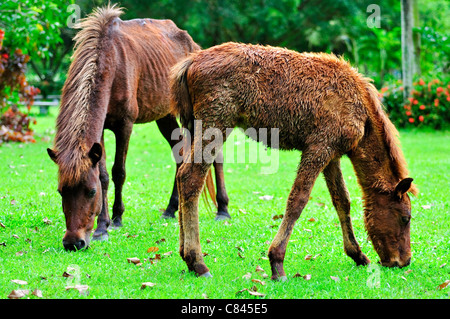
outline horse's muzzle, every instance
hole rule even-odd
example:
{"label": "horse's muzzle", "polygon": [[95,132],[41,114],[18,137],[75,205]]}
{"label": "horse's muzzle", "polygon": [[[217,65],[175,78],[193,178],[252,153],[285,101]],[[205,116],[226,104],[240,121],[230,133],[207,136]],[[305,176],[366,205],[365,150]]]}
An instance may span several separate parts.
{"label": "horse's muzzle", "polygon": [[63,240],[63,245],[66,251],[75,251],[80,250],[86,247],[86,241],[83,239],[79,239],[75,241],[74,242],[65,240]]}

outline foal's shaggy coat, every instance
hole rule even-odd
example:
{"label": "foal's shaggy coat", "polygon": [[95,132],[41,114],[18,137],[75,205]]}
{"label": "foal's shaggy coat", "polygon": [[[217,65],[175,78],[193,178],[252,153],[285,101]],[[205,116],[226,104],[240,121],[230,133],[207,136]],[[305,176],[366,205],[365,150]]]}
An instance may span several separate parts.
{"label": "foal's shaggy coat", "polygon": [[[282,224],[269,250],[273,278],[284,277],[283,262],[286,248],[293,227],[307,202],[314,183],[319,173],[323,172],[335,207],[338,213],[342,227],[345,251],[358,265],[370,263],[367,257],[362,253],[353,233],[350,217],[350,200],[340,169],[339,158],[346,154],[351,160],[364,195],[366,228],[383,265],[390,266],[406,266],[411,258],[409,237],[410,202],[406,191],[417,192],[408,175],[404,157],[398,145],[397,132],[382,109],[375,87],[345,61],[333,55],[318,53],[299,53],[282,48],[234,43],[226,43],[194,54],[177,64],[172,70],[172,114],[179,115],[184,126],[190,127],[194,118],[202,120],[203,130],[213,126],[220,129],[226,139],[225,130],[235,126],[259,128],[279,128],[279,145],[281,149],[295,149],[303,151],[297,177],[291,190]],[[201,275],[210,273],[203,261],[200,249],[198,230],[198,196],[209,167],[207,163],[186,163],[181,166],[177,176],[180,198],[180,253],[190,269]],[[210,142],[203,139],[203,146]]]}

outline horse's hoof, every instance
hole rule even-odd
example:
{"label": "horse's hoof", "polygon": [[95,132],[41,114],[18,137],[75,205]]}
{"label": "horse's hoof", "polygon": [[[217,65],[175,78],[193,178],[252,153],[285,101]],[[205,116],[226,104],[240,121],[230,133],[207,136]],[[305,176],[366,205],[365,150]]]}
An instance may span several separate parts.
{"label": "horse's hoof", "polygon": [[286,282],[288,278],[286,277],[288,276],[280,276],[274,279],[276,281],[282,282]]}
{"label": "horse's hoof", "polygon": [[208,278],[212,278],[213,277],[211,273],[209,271],[199,276],[200,277]]}
{"label": "horse's hoof", "polygon": [[175,218],[175,214],[176,213],[172,212],[165,211],[161,216],[162,219],[171,219]]}
{"label": "horse's hoof", "polygon": [[108,235],[107,231],[105,231],[103,232],[96,233],[95,231],[92,237],[92,240],[95,241],[107,241],[109,238],[109,233]]}
{"label": "horse's hoof", "polygon": [[219,212],[216,214],[215,221],[227,220],[232,218],[231,217],[228,212]]}

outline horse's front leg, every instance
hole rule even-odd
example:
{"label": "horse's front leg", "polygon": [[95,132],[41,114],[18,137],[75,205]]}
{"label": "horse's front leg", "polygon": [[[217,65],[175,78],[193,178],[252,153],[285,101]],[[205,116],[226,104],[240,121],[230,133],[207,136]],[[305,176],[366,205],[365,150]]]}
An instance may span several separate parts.
{"label": "horse's front leg", "polygon": [[327,186],[331,196],[333,204],[338,214],[342,230],[343,235],[344,249],[347,255],[355,261],[357,265],[366,265],[370,263],[370,261],[362,251],[355,237],[352,225],[350,213],[350,198],[343,178],[339,160],[332,160],[323,171]]}
{"label": "horse's front leg", "polygon": [[114,183],[115,189],[115,197],[113,207],[113,213],[112,218],[114,227],[122,227],[122,216],[125,209],[124,204],[122,198],[122,193],[123,185],[125,181],[126,177],[126,158],[129,144],[129,140],[131,135],[132,130],[133,122],[125,120],[118,125],[116,125],[116,129],[113,130],[116,138],[116,150],[114,164],[112,168],[112,178]]}
{"label": "horse's front leg", "polygon": [[[107,229],[110,224],[110,219],[108,209],[108,204],[107,195],[109,183],[109,176],[106,167],[106,153],[107,152],[103,151],[103,156],[99,163],[100,179],[102,190],[102,208],[101,212],[98,217],[97,222],[97,227],[93,235],[93,240],[104,240],[108,239],[108,234]],[[104,151],[104,139],[102,134],[101,144]]]}
{"label": "horse's front leg", "polygon": [[[172,150],[174,158],[177,159],[180,155],[175,153],[177,150],[176,145],[182,141],[182,136],[180,135],[178,139],[174,140],[172,138],[172,132],[177,129],[179,129],[179,126],[177,122],[175,117],[171,115],[167,115],[167,116],[156,121],[158,127],[160,131],[169,144]],[[167,207],[162,215],[162,218],[175,218],[175,213],[178,209],[179,205],[179,198],[177,185],[176,180],[176,175],[181,164],[182,163],[176,163],[176,169],[174,183],[171,196]]]}
{"label": "horse's front leg", "polygon": [[276,235],[269,249],[268,255],[271,266],[273,280],[286,280],[286,275],[283,266],[286,248],[294,226],[302,211],[307,203],[315,181],[322,170],[328,163],[331,158],[330,154],[326,151],[326,147],[322,147],[316,146],[311,149],[303,151],[300,166],[295,181],[288,198],[286,210],[282,222]]}

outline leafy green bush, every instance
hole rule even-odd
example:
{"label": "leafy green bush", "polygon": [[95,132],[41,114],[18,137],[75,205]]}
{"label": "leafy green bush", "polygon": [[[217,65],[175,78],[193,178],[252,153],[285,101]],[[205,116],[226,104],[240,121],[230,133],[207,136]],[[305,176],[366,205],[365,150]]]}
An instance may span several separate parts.
{"label": "leafy green bush", "polygon": [[383,103],[390,118],[397,127],[429,127],[435,129],[441,129],[450,127],[450,82],[437,79],[433,79],[427,82],[420,78],[415,84],[410,96],[405,104],[403,100],[403,88],[400,81],[382,88],[380,91]]}
{"label": "leafy green bush", "polygon": [[[4,31],[0,29],[0,123],[0,144],[7,141],[34,142],[33,136],[33,131],[29,126],[33,120],[29,117],[28,113],[34,101],[34,96],[40,92],[39,89],[29,85],[25,77],[26,65],[30,58],[28,55],[23,54],[21,49],[12,50],[2,47],[2,43],[4,35]],[[21,112],[18,105],[25,105],[28,112]]]}

